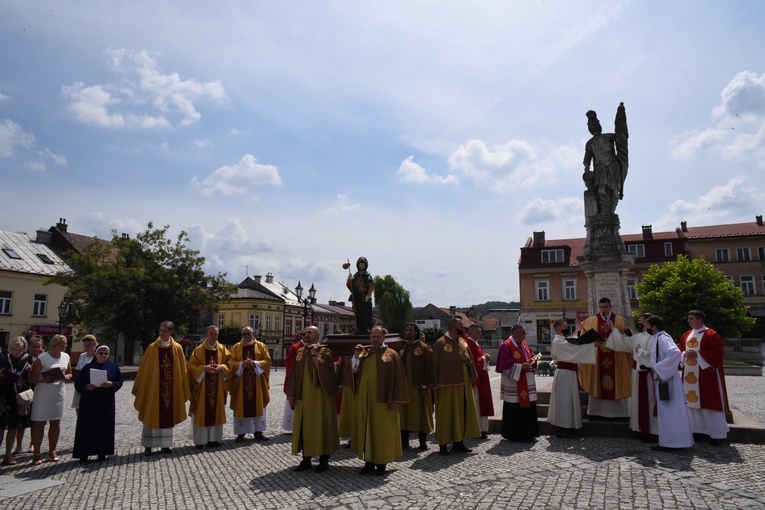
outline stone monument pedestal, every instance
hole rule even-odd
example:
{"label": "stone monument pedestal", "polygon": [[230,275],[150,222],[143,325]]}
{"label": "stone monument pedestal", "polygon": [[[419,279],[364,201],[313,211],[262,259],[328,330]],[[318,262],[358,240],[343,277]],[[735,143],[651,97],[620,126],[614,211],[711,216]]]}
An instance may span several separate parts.
{"label": "stone monument pedestal", "polygon": [[634,256],[626,251],[611,257],[588,257],[584,256],[577,258],[587,278],[588,286],[588,307],[590,315],[596,315],[598,300],[605,297],[611,300],[612,308],[615,313],[624,317],[631,323],[632,315],[626,280],[627,273],[631,270],[634,263]]}

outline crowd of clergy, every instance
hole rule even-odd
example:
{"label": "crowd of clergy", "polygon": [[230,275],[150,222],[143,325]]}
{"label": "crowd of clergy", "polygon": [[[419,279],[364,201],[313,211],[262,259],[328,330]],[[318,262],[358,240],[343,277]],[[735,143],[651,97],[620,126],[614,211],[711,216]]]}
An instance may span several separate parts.
{"label": "crowd of clergy", "polygon": [[[471,452],[465,441],[487,437],[494,410],[490,380],[490,356],[481,349],[481,326],[471,325],[466,332],[460,318],[452,318],[447,332],[430,347],[416,324],[406,324],[402,342],[391,342],[382,326],[372,327],[368,345],[356,345],[352,354],[336,355],[320,338],[319,328],[309,326],[287,352],[282,429],[292,432],[292,454],[301,458],[294,471],[328,471],[330,456],[340,450],[342,438],[363,463],[359,473],[385,475],[387,465],[401,456],[415,433],[419,450],[428,450],[428,434],[434,433],[441,455]],[[556,363],[547,420],[560,438],[577,437],[583,427],[579,387],[588,393],[587,418],[626,421],[647,442],[658,442],[654,449],[673,451],[693,446],[694,434],[708,435],[710,444],[718,444],[727,437],[728,406],[722,365],[723,343],[718,333],[704,325],[704,313],[694,309],[687,314],[690,328],[677,343],[664,331],[663,319],[657,315],[641,314],[633,333],[626,319],[613,313],[609,299],[603,297],[598,304],[598,313],[577,325],[577,332],[571,332],[565,319],[553,322],[552,356]],[[243,327],[241,341],[229,349],[218,342],[218,328],[210,326],[203,341],[193,352],[187,364],[181,346],[172,339],[173,323],[163,322],[157,340],[146,349],[134,383],[135,407],[143,427],[141,442],[147,456],[157,450],[171,452],[173,427],[187,419],[186,401],[190,401],[195,448],[217,447],[222,444],[227,402],[233,412],[234,441],[265,441],[271,358],[265,345],[254,337],[252,328]],[[535,371],[540,355],[530,350],[523,325],[515,324],[499,349],[493,370],[501,374],[502,438],[514,442],[534,442],[539,435]],[[591,330],[598,332],[591,344],[576,339]]]}

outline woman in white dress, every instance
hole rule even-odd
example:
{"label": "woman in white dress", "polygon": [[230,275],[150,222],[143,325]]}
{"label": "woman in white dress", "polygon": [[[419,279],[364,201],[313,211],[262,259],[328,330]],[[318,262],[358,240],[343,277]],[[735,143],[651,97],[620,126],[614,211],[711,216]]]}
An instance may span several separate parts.
{"label": "woman in white dress", "polygon": [[32,429],[32,440],[34,452],[33,462],[36,466],[42,463],[40,451],[46,422],[50,422],[48,436],[49,445],[48,460],[56,463],[59,459],[56,449],[60,431],[60,421],[63,417],[65,404],[65,382],[71,378],[71,368],[68,355],[64,351],[69,343],[65,335],[55,335],[51,340],[48,351],[40,355],[34,362],[30,375],[30,381],[35,383],[35,398],[31,413]]}

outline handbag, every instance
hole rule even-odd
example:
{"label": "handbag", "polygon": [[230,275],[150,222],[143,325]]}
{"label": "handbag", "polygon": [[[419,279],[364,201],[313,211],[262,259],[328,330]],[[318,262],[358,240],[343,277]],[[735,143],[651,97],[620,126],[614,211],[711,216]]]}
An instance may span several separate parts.
{"label": "handbag", "polygon": [[31,405],[33,401],[34,397],[34,393],[32,389],[28,389],[17,394],[17,404],[22,407]]}

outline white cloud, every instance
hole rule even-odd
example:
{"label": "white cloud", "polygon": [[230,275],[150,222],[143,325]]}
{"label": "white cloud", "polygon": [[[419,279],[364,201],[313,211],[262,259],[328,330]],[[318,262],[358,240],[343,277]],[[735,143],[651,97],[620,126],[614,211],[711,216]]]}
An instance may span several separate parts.
{"label": "white cloud", "polygon": [[214,148],[214,144],[210,141],[206,139],[195,139],[193,143],[197,148],[202,149],[210,149]]}
{"label": "white cloud", "polygon": [[229,196],[234,195],[244,195],[249,193],[252,186],[267,185],[281,186],[282,182],[277,168],[273,165],[265,165],[257,162],[256,157],[246,153],[239,162],[233,165],[220,167],[207,177],[200,181],[195,175],[190,182],[206,196],[219,195]]}
{"label": "white cloud", "polygon": [[31,149],[35,143],[35,139],[34,135],[24,132],[18,124],[8,119],[4,119],[0,124],[0,158],[9,158],[13,156],[15,151],[14,147],[22,147],[26,149]]}
{"label": "white cloud", "polygon": [[765,166],[763,159],[765,155],[765,74],[759,76],[749,71],[742,71],[735,76],[721,92],[721,103],[712,109],[711,120],[714,125],[709,128],[685,134],[672,141],[672,154],[676,157],[686,159],[701,157],[708,153],[718,154],[727,160],[752,161],[759,166]]}
{"label": "white cloud", "polygon": [[361,207],[360,203],[350,203],[348,194],[338,193],[336,199],[336,200],[332,206],[328,208],[325,212],[336,215],[343,215],[351,212]]}
{"label": "white cloud", "polygon": [[10,98],[10,97],[2,93],[0,93],[0,101],[9,100]]}
{"label": "white cloud", "polygon": [[46,166],[43,162],[37,161],[28,161],[30,162],[25,162],[23,166],[28,169],[37,172],[41,172],[45,171],[46,167]]}
{"label": "white cloud", "polygon": [[62,94],[70,99],[68,107],[78,121],[88,124],[92,124],[104,127],[121,127],[125,125],[125,120],[121,114],[110,114],[106,107],[117,102],[102,86],[98,85],[87,87],[81,82],[76,82],[72,86],[62,85]]}
{"label": "white cloud", "polygon": [[581,223],[584,207],[583,201],[580,198],[570,197],[557,200],[548,200],[540,198],[536,198],[526,205],[522,210],[520,214],[521,223],[527,225],[534,225],[547,222],[554,222],[558,225],[572,225]]}
{"label": "white cloud", "polygon": [[88,86],[81,82],[62,86],[62,95],[69,99],[68,107],[78,121],[107,128],[130,127],[145,129],[165,128],[174,125],[187,126],[200,120],[201,116],[194,103],[203,99],[223,100],[226,95],[225,89],[220,81],[202,82],[192,79],[182,79],[178,73],[164,74],[159,70],[153,55],[146,51],[133,51],[125,49],[105,51],[110,66],[123,78],[120,83],[97,84]]}
{"label": "white cloud", "polygon": [[54,153],[52,150],[46,147],[42,151],[38,151],[39,155],[46,159],[50,159],[52,161],[57,165],[62,166],[66,166],[67,162],[66,157],[62,155]]}
{"label": "white cloud", "polygon": [[722,103],[714,108],[712,112],[713,118],[732,119],[736,118],[745,121],[757,121],[765,117],[765,74],[758,77],[754,72],[744,71],[736,75],[721,93]]}
{"label": "white cloud", "polygon": [[461,172],[481,186],[503,194],[520,189],[540,188],[557,182],[557,173],[563,169],[571,168],[574,164],[579,165],[580,151],[572,146],[555,146],[542,142],[538,147],[521,140],[513,140],[490,147],[482,140],[472,139],[459,147],[449,158],[451,168]]}
{"label": "white cloud", "polygon": [[438,175],[428,175],[424,168],[413,161],[413,156],[409,156],[401,163],[396,174],[400,178],[406,182],[423,183],[433,182],[439,184],[457,184],[459,181],[457,177],[453,175],[449,175],[445,177]]}
{"label": "white cloud", "polygon": [[730,179],[728,183],[711,188],[708,193],[693,200],[677,200],[669,205],[669,210],[654,226],[655,231],[675,229],[683,221],[688,221],[694,225],[709,225],[730,222],[730,218],[736,218],[745,215],[751,215],[751,211],[759,211],[765,200],[765,194],[754,186],[747,186],[745,178],[737,176]]}

